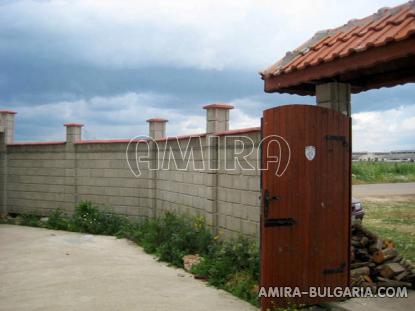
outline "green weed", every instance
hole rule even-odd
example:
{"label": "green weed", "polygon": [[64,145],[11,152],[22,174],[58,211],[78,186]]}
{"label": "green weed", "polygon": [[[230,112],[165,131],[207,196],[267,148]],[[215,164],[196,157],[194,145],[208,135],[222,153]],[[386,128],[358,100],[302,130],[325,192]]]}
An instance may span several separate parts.
{"label": "green weed", "polygon": [[22,214],[20,215],[18,220],[17,220],[20,225],[36,227],[42,227],[42,224],[40,220],[40,217],[35,214],[30,213],[28,214]]}
{"label": "green weed", "polygon": [[122,230],[124,225],[127,223],[127,218],[113,214],[107,211],[101,211],[90,202],[81,202],[76,208],[74,213],[70,219],[69,218],[68,228],[72,231],[84,232],[93,234],[110,235],[115,235]]}
{"label": "green weed", "polygon": [[202,262],[191,269],[193,273],[201,277],[208,279],[209,284],[227,290],[236,296],[245,300],[255,305],[258,305],[256,287],[259,281],[259,253],[257,244],[244,237],[240,237],[236,239],[224,241],[217,240],[209,246],[209,251]]}
{"label": "green weed", "polygon": [[50,229],[63,230],[69,230],[69,220],[67,216],[60,209],[56,209],[50,214],[46,223],[46,227]]}

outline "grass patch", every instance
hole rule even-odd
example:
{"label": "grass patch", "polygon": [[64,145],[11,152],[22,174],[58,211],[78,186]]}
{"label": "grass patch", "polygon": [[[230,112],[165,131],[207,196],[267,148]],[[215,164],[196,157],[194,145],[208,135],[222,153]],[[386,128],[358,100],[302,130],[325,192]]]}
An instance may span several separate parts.
{"label": "grass patch", "polygon": [[96,234],[111,235],[132,240],[143,248],[147,253],[154,254],[159,260],[167,262],[177,267],[183,267],[182,256],[190,254],[199,254],[204,258],[199,265],[193,267],[193,272],[207,279],[209,284],[225,290],[240,298],[258,307],[257,295],[259,276],[259,253],[258,246],[249,239],[243,237],[233,240],[223,241],[212,235],[206,225],[204,218],[200,217],[189,217],[170,213],[166,213],[159,217],[145,220],[141,222],[131,222],[126,218],[101,210],[89,202],[84,202],[76,206],[73,215],[69,216],[59,210],[52,212],[46,221],[41,221],[40,217],[33,215],[20,215],[13,221],[1,221],[4,222],[53,229]]}
{"label": "grass patch", "polygon": [[353,162],[352,164],[353,184],[381,183],[413,182],[415,181],[415,163],[409,162],[397,162],[393,163],[389,162]]}
{"label": "grass patch", "polygon": [[377,234],[382,238],[388,238],[394,241],[397,248],[403,256],[415,262],[415,199],[403,201],[390,201],[382,202],[368,201],[364,202],[366,215],[363,222],[366,227]]}

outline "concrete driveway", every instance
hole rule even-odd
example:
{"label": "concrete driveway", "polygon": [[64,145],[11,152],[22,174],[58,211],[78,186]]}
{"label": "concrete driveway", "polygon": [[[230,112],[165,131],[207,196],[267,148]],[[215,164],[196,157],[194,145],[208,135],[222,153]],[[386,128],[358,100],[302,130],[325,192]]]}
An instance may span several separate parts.
{"label": "concrete driveway", "polygon": [[180,269],[176,269],[156,261],[149,255],[144,253],[141,248],[126,240],[107,236],[100,236],[9,225],[0,225],[0,310],[153,310],[239,310],[257,310],[257,309],[225,292],[208,286],[201,281],[196,280],[189,274]]}

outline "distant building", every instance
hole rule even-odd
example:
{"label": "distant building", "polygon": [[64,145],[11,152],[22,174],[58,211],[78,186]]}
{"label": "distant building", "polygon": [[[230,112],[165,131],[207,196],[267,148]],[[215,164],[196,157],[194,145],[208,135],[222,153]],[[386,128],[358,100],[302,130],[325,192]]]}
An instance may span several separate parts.
{"label": "distant building", "polygon": [[396,150],[398,151],[382,152],[354,152],[352,155],[352,161],[370,161],[401,162],[415,162],[415,150]]}

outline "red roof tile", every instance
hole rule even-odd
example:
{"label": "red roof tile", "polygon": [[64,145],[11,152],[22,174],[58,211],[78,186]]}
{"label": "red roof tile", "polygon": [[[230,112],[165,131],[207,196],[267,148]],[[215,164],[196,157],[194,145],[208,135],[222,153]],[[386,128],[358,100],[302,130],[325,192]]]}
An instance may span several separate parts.
{"label": "red roof tile", "polygon": [[260,73],[264,79],[280,76],[293,72],[298,71],[321,64],[328,63],[338,59],[344,58],[353,54],[361,53],[370,49],[387,45],[390,43],[397,42],[407,39],[415,34],[415,1],[411,1],[393,8],[386,8],[380,9],[377,13],[362,19],[355,19],[340,27],[319,32],[311,39],[292,52],[288,52],[284,58]]}

